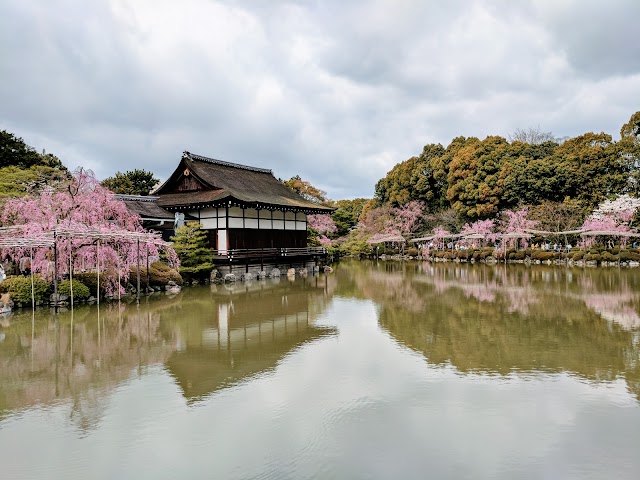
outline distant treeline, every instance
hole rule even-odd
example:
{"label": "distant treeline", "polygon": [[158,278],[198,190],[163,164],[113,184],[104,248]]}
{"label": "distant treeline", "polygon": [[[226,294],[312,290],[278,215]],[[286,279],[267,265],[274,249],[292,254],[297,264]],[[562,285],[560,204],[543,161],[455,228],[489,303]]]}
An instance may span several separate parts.
{"label": "distant treeline", "polygon": [[585,208],[594,207],[604,200],[620,194],[640,195],[640,110],[621,129],[621,139],[615,142],[609,134],[591,132],[561,141],[555,140],[550,134],[534,135],[516,135],[509,141],[503,137],[491,136],[483,140],[473,137],[456,137],[446,148],[439,144],[426,145],[421,154],[396,165],[375,187],[375,200],[378,205],[401,206],[413,200],[424,201],[429,212],[433,213],[452,208],[464,219],[473,220],[495,217],[498,212],[524,205],[537,205],[547,202],[561,202],[568,198],[579,202]]}

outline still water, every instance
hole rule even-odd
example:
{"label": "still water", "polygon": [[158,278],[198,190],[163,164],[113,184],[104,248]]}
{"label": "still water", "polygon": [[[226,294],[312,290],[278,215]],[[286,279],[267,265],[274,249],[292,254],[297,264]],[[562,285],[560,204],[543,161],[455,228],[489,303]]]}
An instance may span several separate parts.
{"label": "still water", "polygon": [[285,278],[232,286],[204,286],[185,289],[176,296],[157,295],[136,304],[83,307],[56,315],[44,310],[0,317],[0,465],[2,478],[95,479],[150,478],[282,479],[325,478],[411,478],[640,479],[640,272],[633,270],[575,270],[540,267],[344,262],[332,274],[291,280]]}

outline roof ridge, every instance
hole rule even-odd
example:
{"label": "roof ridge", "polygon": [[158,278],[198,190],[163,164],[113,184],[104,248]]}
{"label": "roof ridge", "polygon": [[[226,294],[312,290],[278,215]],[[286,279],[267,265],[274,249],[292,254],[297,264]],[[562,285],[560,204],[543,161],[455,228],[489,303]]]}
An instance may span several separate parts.
{"label": "roof ridge", "polygon": [[114,197],[121,200],[143,201],[146,202],[154,202],[158,200],[160,198],[157,196],[142,196],[138,195],[120,194],[114,194]]}
{"label": "roof ridge", "polygon": [[220,160],[211,158],[196,154],[186,151],[183,152],[183,157],[193,161],[193,160],[205,162],[235,168],[263,173],[267,173],[273,175],[273,171],[270,169],[249,166]]}

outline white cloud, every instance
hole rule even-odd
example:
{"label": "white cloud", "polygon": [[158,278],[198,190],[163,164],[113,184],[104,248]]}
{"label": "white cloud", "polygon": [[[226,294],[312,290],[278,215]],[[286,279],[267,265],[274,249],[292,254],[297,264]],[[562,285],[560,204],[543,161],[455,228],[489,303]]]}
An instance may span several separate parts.
{"label": "white cloud", "polygon": [[0,126],[17,134],[33,145],[58,154],[68,166],[91,166],[101,178],[131,168],[146,168],[161,176],[169,175],[184,149],[218,158],[272,168],[283,179],[297,174],[328,191],[332,198],[371,196],[375,182],[396,163],[420,152],[427,142],[447,143],[457,135],[506,135],[518,127],[538,125],[559,135],[575,135],[594,130],[616,134],[636,109],[633,96],[640,90],[640,55],[633,41],[639,7],[635,1],[616,0],[614,5],[588,1],[474,2],[377,1],[373,2],[245,2],[200,0],[127,2],[122,0],[44,2],[12,0],[0,6],[0,76]]}

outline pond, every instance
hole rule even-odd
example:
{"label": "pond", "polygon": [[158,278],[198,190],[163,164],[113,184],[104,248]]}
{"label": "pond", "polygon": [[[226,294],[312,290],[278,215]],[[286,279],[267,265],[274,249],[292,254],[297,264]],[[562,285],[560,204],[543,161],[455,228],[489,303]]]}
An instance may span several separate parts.
{"label": "pond", "polygon": [[44,309],[0,316],[0,460],[3,478],[98,479],[145,478],[295,479],[308,478],[527,478],[594,478],[636,479],[640,477],[640,274],[632,270],[380,262],[342,262],[331,274],[292,279],[280,278],[245,284],[191,287],[173,296],[158,294],[136,303],[85,306],[56,314]]}

